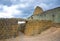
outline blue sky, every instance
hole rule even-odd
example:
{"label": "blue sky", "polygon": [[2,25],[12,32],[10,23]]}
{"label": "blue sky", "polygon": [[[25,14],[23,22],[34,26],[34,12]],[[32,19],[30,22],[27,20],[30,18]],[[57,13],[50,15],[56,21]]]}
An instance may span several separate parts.
{"label": "blue sky", "polygon": [[40,6],[44,11],[58,7],[60,7],[60,0],[0,0],[0,18],[15,18],[13,17],[18,18],[26,18],[32,15],[34,10],[36,6]]}

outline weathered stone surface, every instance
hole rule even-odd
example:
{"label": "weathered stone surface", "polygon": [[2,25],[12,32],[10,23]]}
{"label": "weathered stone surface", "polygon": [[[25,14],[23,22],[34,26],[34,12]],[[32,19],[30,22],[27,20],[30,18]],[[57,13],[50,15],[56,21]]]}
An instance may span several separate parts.
{"label": "weathered stone surface", "polygon": [[[55,23],[60,23],[60,7],[55,8],[47,11],[42,12],[42,15],[40,12],[39,6],[38,8],[37,6],[32,16],[27,19],[34,20],[49,20],[54,22]],[[42,11],[42,10],[41,9],[41,11]]]}
{"label": "weathered stone surface", "polygon": [[43,11],[41,7],[37,6],[34,11],[33,14],[35,15],[43,13]]}
{"label": "weathered stone surface", "polygon": [[31,20],[27,22],[25,30],[25,35],[29,35],[27,36],[32,35],[36,35],[49,28],[53,23],[50,21],[39,21],[35,20]]}
{"label": "weathered stone surface", "polygon": [[18,30],[19,26],[17,22],[18,20],[13,18],[11,19],[2,19],[4,18],[0,19],[0,39],[5,39],[18,36],[19,28]]}
{"label": "weathered stone surface", "polygon": [[19,32],[22,31],[20,32],[24,32],[24,31],[25,27],[24,29],[25,24],[18,24],[18,21],[23,21],[24,20],[25,22],[25,19],[15,18],[0,18],[0,40],[3,39],[7,39],[13,37],[17,37]]}
{"label": "weathered stone surface", "polygon": [[9,25],[11,26],[7,25],[9,26],[3,26],[1,27],[0,25],[1,30],[0,28],[0,39],[5,39],[18,36],[18,25]]}

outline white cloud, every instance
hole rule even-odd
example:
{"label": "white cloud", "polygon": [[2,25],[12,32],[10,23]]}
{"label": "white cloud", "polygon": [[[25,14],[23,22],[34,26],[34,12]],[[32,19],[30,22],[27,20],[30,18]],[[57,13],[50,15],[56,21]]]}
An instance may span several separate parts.
{"label": "white cloud", "polygon": [[35,10],[36,6],[37,6],[41,7],[44,11],[48,9],[49,9],[49,5],[44,3],[39,3],[41,4],[36,4],[34,7]]}
{"label": "white cloud", "polygon": [[0,5],[0,8],[3,8],[2,12],[0,12],[0,18],[10,18],[15,16],[13,15],[21,15],[19,16],[23,15],[23,11],[21,10],[16,9],[19,8],[27,8],[28,6],[28,4],[26,4],[20,3],[22,4],[18,4],[9,6],[4,5]]}
{"label": "white cloud", "polygon": [[[40,6],[40,7],[44,9],[42,10],[48,10],[54,7],[59,6],[54,4],[56,3],[57,4],[59,2],[56,0],[10,0],[12,4],[12,5],[8,7],[8,6],[3,6],[5,5],[2,6],[1,4],[0,8],[4,9],[2,11],[1,13],[0,11],[0,17],[10,17],[8,18],[13,17],[15,17],[12,15],[19,15],[24,17],[26,17],[22,15],[26,13],[23,12],[25,12],[29,13],[30,11],[24,11],[24,9],[28,10],[26,9],[32,9],[33,7],[33,10],[35,6]],[[16,9],[19,8],[19,10]],[[8,3],[6,4],[8,5]],[[6,1],[7,1],[8,0],[6,0]],[[20,10],[21,9],[23,10]],[[31,13],[32,13],[33,12],[31,12]],[[28,14],[28,16],[29,16],[29,15]]]}
{"label": "white cloud", "polygon": [[23,2],[26,3],[24,2],[29,3],[36,1],[34,0],[20,0],[20,2]]}
{"label": "white cloud", "polygon": [[9,18],[14,17],[10,14],[4,13],[5,12],[0,12],[0,18]]}
{"label": "white cloud", "polygon": [[16,2],[18,0],[9,0],[12,2]]}
{"label": "white cloud", "polygon": [[22,3],[18,4],[18,7],[21,8],[26,8],[30,5],[26,3],[24,4],[25,3]]}
{"label": "white cloud", "polygon": [[16,10],[17,6],[13,6],[9,7],[5,6],[3,7],[3,11],[7,13],[11,13],[15,14],[19,12],[20,11]]}
{"label": "white cloud", "polygon": [[49,5],[44,3],[41,3],[39,6],[43,8],[43,10],[47,10],[49,7]]}
{"label": "white cloud", "polygon": [[18,10],[17,9],[18,6],[17,5],[13,5],[9,7],[7,6],[2,6],[3,10],[4,11],[0,12],[0,17],[7,18],[15,17],[12,15],[22,14],[22,11]]}

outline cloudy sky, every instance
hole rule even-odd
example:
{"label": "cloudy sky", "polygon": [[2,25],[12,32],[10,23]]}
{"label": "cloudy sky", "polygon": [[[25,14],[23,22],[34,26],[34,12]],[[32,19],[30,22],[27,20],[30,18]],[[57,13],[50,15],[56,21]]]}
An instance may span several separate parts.
{"label": "cloudy sky", "polygon": [[0,18],[10,18],[14,17],[17,18],[26,18],[30,16],[31,14],[32,16],[32,12],[33,12],[35,7],[38,6],[40,6],[44,11],[58,7],[60,7],[60,0],[0,0]]}

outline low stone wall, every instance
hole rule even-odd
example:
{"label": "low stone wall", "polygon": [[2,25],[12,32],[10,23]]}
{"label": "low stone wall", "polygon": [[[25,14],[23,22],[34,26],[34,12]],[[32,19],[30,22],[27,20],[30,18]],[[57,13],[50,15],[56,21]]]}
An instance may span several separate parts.
{"label": "low stone wall", "polygon": [[3,39],[5,39],[18,36],[18,31],[19,33],[18,28],[17,20],[15,19],[0,19],[0,40]]}
{"label": "low stone wall", "polygon": [[2,26],[4,27],[0,26],[0,39],[8,39],[6,38],[16,37],[18,34],[18,25],[13,25],[9,26]]}
{"label": "low stone wall", "polygon": [[39,34],[43,31],[47,29],[51,26],[52,26],[53,22],[51,21],[44,21],[46,20],[42,21],[35,20],[31,20],[27,22],[26,25],[25,31],[24,34],[30,36],[31,35],[35,35]]}

